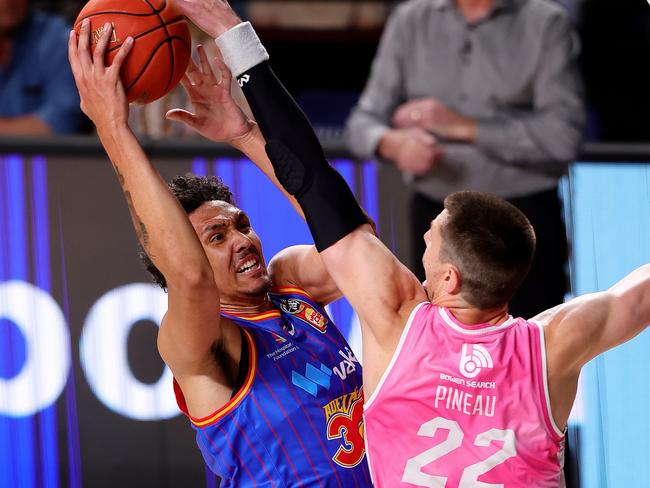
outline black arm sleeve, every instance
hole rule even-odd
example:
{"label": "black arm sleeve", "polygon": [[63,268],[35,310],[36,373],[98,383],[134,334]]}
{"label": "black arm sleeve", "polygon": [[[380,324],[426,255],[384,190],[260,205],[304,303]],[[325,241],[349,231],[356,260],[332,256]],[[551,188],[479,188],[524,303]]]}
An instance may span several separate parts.
{"label": "black arm sleeve", "polygon": [[296,197],[303,211],[318,250],[322,251],[368,221],[344,179],[327,161],[319,141],[305,115],[275,75],[266,61],[252,68],[238,77],[241,86],[253,113],[267,142],[266,151],[279,181],[288,192]]}

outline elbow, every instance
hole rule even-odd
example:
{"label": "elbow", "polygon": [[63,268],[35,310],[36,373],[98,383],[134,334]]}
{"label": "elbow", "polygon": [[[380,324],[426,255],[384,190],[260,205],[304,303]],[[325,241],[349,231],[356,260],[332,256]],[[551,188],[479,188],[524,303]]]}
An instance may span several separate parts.
{"label": "elbow", "polygon": [[556,143],[552,144],[550,149],[550,154],[556,162],[573,162],[578,158],[582,139],[582,129],[577,127],[571,126],[573,127],[567,127],[566,130],[559,134],[556,139]]}
{"label": "elbow", "polygon": [[182,272],[180,282],[184,289],[191,290],[199,289],[203,290],[212,288],[216,286],[212,269],[208,266],[204,267],[198,267],[186,270]]}
{"label": "elbow", "polygon": [[[168,287],[185,292],[194,293],[194,292],[210,290],[216,287],[213,271],[206,262],[206,265],[185,266],[178,272],[167,278]],[[197,297],[200,294],[196,293]]]}
{"label": "elbow", "polygon": [[366,157],[365,152],[361,146],[359,138],[355,129],[354,125],[348,125],[345,130],[343,137],[346,146],[355,157],[360,158]]}
{"label": "elbow", "polygon": [[568,109],[562,113],[550,118],[545,124],[545,128],[550,135],[547,151],[554,161],[559,162],[570,162],[574,161],[578,158],[583,137],[585,122],[585,117],[584,110],[576,106],[572,111]]}

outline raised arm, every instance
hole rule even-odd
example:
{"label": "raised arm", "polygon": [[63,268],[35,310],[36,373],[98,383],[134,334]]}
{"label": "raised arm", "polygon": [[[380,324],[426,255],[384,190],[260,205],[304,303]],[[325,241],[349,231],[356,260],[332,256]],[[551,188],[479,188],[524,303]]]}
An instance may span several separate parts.
{"label": "raised arm", "polygon": [[214,374],[213,348],[222,338],[219,315],[219,295],[208,260],[187,215],[146,156],[127,124],[128,107],[119,75],[120,67],[134,41],[127,38],[110,67],[104,67],[104,53],[110,36],[111,26],[107,24],[91,58],[89,46],[89,24],[84,20],[78,40],[74,31],[70,33],[69,58],[81,97],[81,108],[95,123],[99,137],[112,163],[124,193],[138,238],[145,251],[166,278],[169,294],[169,308],[160,328],[158,344],[161,355],[181,384],[186,378]]}
{"label": "raised arm", "polygon": [[638,268],[606,291],[584,295],[543,313],[532,319],[544,326],[546,341],[548,375],[552,404],[552,409],[558,425],[563,425],[568,417],[575,394],[580,369],[589,361],[598,355],[637,336],[650,325],[650,263]]}
{"label": "raised arm", "polygon": [[564,355],[563,366],[577,371],[589,361],[598,355],[633,338],[644,330],[650,323],[650,263],[636,269],[606,291],[586,295],[570,301],[552,310],[547,315],[541,314],[538,318],[547,323],[547,334],[554,338],[551,346],[561,351]]}
{"label": "raised arm", "polygon": [[402,322],[404,304],[413,300],[426,298],[419,282],[383,245],[367,225],[366,217],[343,179],[328,163],[318,140],[305,116],[275,76],[267,62],[267,55],[249,24],[232,25],[232,21],[221,27],[222,34],[217,40],[226,62],[238,78],[253,112],[267,141],[266,149],[278,179],[287,191],[296,197],[304,212],[317,247],[330,274],[380,343],[387,335],[394,339],[397,322]]}

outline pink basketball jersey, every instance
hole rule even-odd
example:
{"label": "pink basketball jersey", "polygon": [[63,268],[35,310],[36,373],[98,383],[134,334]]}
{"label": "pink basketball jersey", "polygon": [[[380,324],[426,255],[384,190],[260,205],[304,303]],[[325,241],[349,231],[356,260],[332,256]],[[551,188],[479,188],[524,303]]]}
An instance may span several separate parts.
{"label": "pink basketball jersey", "polygon": [[546,364],[543,329],[534,323],[512,318],[497,326],[487,324],[467,326],[457,321],[447,309],[424,303],[417,306],[411,314],[394,355],[376,390],[365,404],[365,434],[367,455],[375,488],[407,487],[472,488],[528,488],[565,486],[562,474],[564,437],[552,419],[546,379]]}

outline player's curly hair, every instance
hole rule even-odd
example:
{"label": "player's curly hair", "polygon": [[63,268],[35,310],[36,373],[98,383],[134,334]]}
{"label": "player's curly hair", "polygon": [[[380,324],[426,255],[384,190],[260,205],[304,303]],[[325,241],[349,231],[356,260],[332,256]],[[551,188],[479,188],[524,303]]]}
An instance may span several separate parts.
{"label": "player's curly hair", "polygon": [[[223,183],[221,179],[215,176],[199,176],[189,173],[185,175],[176,175],[168,185],[172,193],[178,200],[185,211],[189,215],[203,204],[203,203],[216,200],[226,202],[232,205],[236,205],[232,193],[227,185]],[[163,290],[167,291],[167,283],[165,278],[158,268],[154,264],[142,247],[139,250],[139,255],[145,267],[152,277],[154,282],[160,286]]]}

